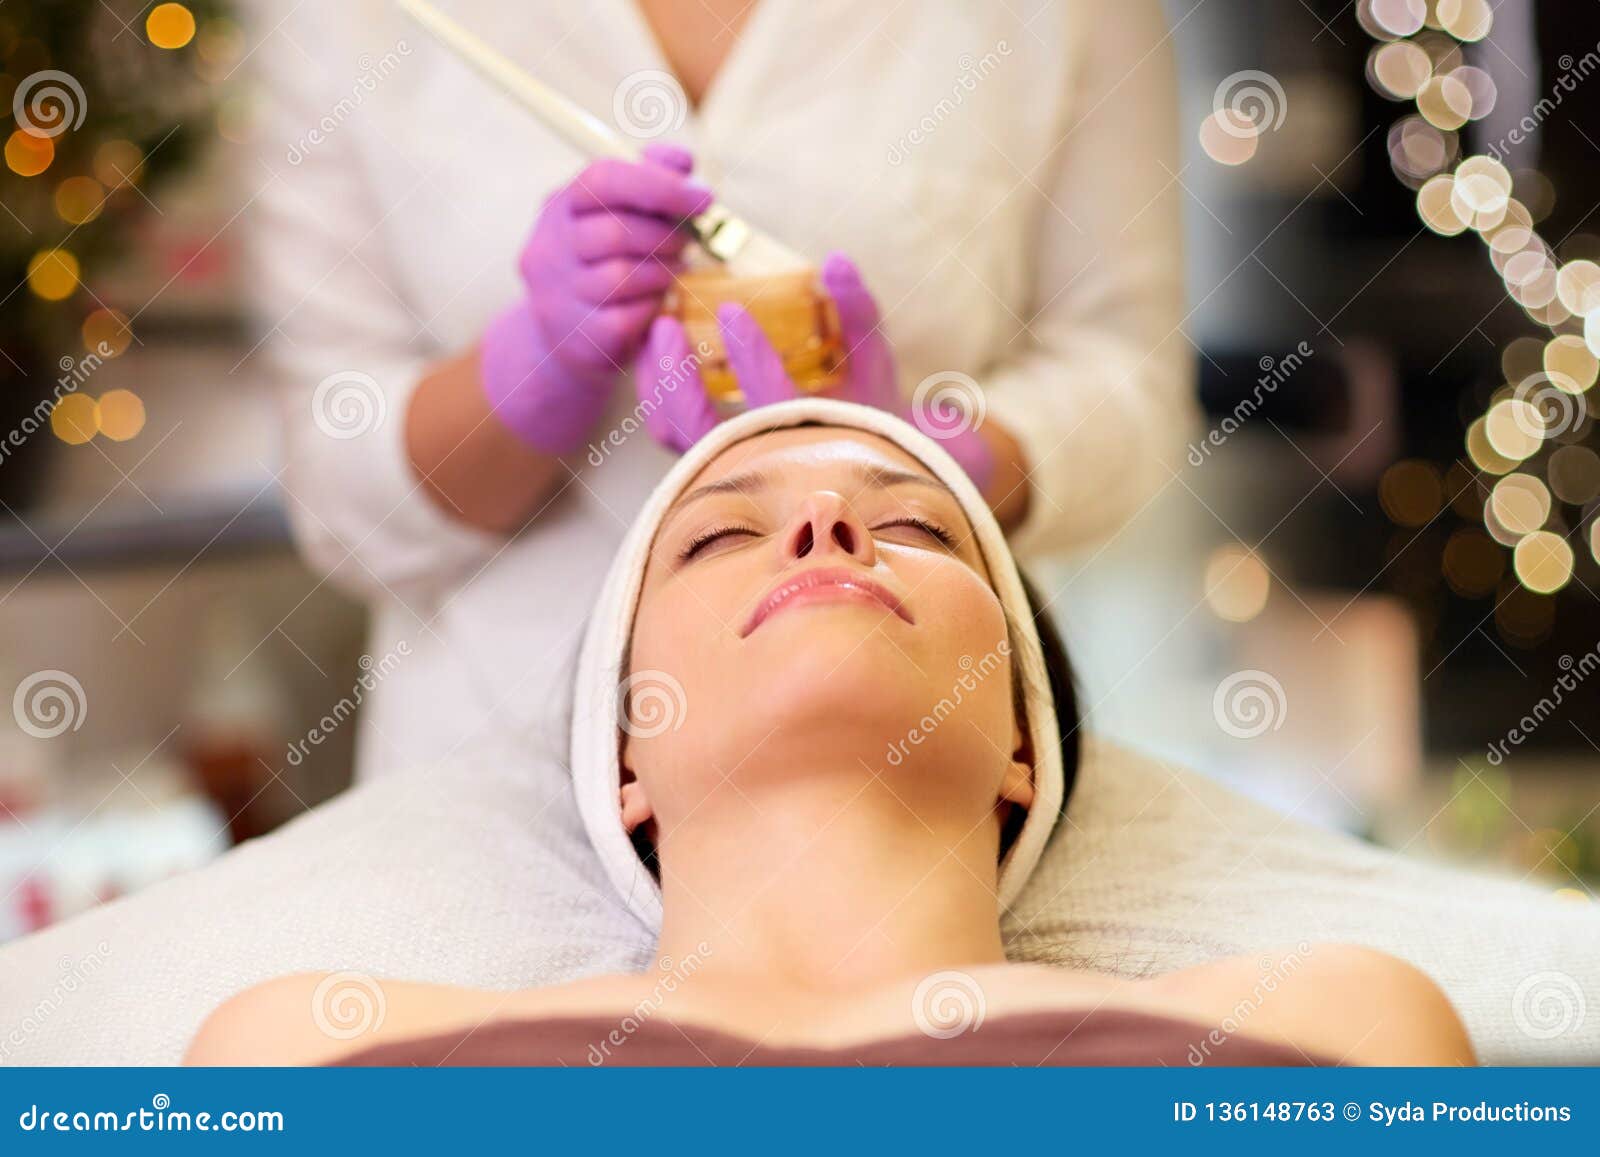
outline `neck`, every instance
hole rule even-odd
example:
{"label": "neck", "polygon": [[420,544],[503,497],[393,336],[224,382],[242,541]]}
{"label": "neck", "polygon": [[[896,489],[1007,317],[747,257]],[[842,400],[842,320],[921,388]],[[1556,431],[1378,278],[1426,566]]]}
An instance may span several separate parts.
{"label": "neck", "polygon": [[765,989],[828,992],[863,988],[948,967],[1003,962],[996,894],[998,822],[992,818],[972,826],[970,815],[946,821],[910,810],[905,782],[892,786],[877,776],[863,786],[860,767],[837,774],[742,776],[738,788],[724,783],[663,838],[660,850],[665,912],[659,950],[662,960],[697,960],[697,974]]}

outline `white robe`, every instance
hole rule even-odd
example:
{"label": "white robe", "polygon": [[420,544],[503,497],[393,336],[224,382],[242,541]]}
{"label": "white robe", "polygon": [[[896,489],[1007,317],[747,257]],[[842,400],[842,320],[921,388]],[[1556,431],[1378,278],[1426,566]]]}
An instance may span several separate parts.
{"label": "white robe", "polygon": [[[1019,439],[1032,467],[1031,515],[1012,539],[1022,555],[1086,542],[1130,519],[1166,479],[1194,419],[1191,347],[1183,336],[1175,70],[1158,0],[1065,0],[980,4],[964,0],[759,0],[701,106],[663,136],[695,151],[698,175],[740,213],[815,259],[836,248],[855,259],[880,303],[907,392],[930,374],[957,370],[982,385],[989,415]],[[258,190],[251,204],[255,295],[286,424],[284,494],[304,554],[332,581],[371,600],[373,659],[410,648],[365,699],[359,775],[434,761],[490,729],[509,729],[559,757],[575,647],[597,585],[632,515],[671,460],[641,429],[627,433],[634,392],[624,381],[594,441],[623,430],[620,446],[569,458],[572,474],[521,534],[507,541],[454,522],[421,489],[403,450],[406,403],[427,361],[471,345],[487,320],[519,291],[514,260],[544,198],[580,167],[576,155],[382,0],[314,4],[272,0],[255,57],[265,80]],[[610,123],[669,65],[631,0],[563,4],[448,0],[441,6],[516,61]],[[314,416],[319,384],[340,373],[382,397],[357,438],[331,437]],[[647,101],[621,113],[646,131]]]}

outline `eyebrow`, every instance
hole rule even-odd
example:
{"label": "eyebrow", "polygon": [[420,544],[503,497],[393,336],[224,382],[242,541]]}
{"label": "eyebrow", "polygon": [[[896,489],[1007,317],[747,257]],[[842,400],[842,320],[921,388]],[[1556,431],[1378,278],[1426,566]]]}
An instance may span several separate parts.
{"label": "eyebrow", "polygon": [[[770,484],[771,478],[767,471],[753,470],[730,475],[726,478],[698,486],[679,499],[672,509],[674,513],[703,498],[728,493],[757,494]],[[852,471],[864,486],[881,489],[899,485],[922,485],[946,493],[948,488],[929,475],[893,467],[858,462],[852,464]]]}

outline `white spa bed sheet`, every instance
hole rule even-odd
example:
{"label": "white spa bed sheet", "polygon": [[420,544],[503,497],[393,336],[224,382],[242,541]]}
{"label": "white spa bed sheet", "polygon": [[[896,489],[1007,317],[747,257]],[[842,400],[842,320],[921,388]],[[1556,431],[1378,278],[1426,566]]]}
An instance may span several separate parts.
{"label": "white spa bed sheet", "polygon": [[[206,1013],[231,994],[268,977],[303,970],[347,970],[357,991],[368,978],[398,978],[512,989],[648,965],[651,945],[641,925],[621,906],[584,839],[562,764],[501,740],[438,767],[370,782],[206,867],[0,949],[0,1064],[175,1064]],[[1224,955],[1322,941],[1356,941],[1394,952],[1428,971],[1456,1001],[1485,1063],[1600,1063],[1600,909],[1555,901],[1536,889],[1423,864],[1300,824],[1183,769],[1092,739],[1068,817],[1006,926],[1013,955],[1021,959],[1081,962],[1130,976],[1159,972]]]}

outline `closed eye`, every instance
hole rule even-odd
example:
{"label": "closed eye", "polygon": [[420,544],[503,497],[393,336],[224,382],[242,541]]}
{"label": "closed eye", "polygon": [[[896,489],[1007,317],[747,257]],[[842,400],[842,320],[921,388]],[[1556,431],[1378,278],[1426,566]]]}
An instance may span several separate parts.
{"label": "closed eye", "polygon": [[905,516],[881,523],[873,529],[880,531],[895,527],[908,527],[923,533],[948,548],[953,548],[955,544],[955,536],[938,524],[926,519],[910,516]]}
{"label": "closed eye", "polygon": [[760,533],[751,526],[740,524],[727,524],[713,527],[698,533],[679,552],[679,562],[687,562],[718,541],[735,536],[756,536]]}

